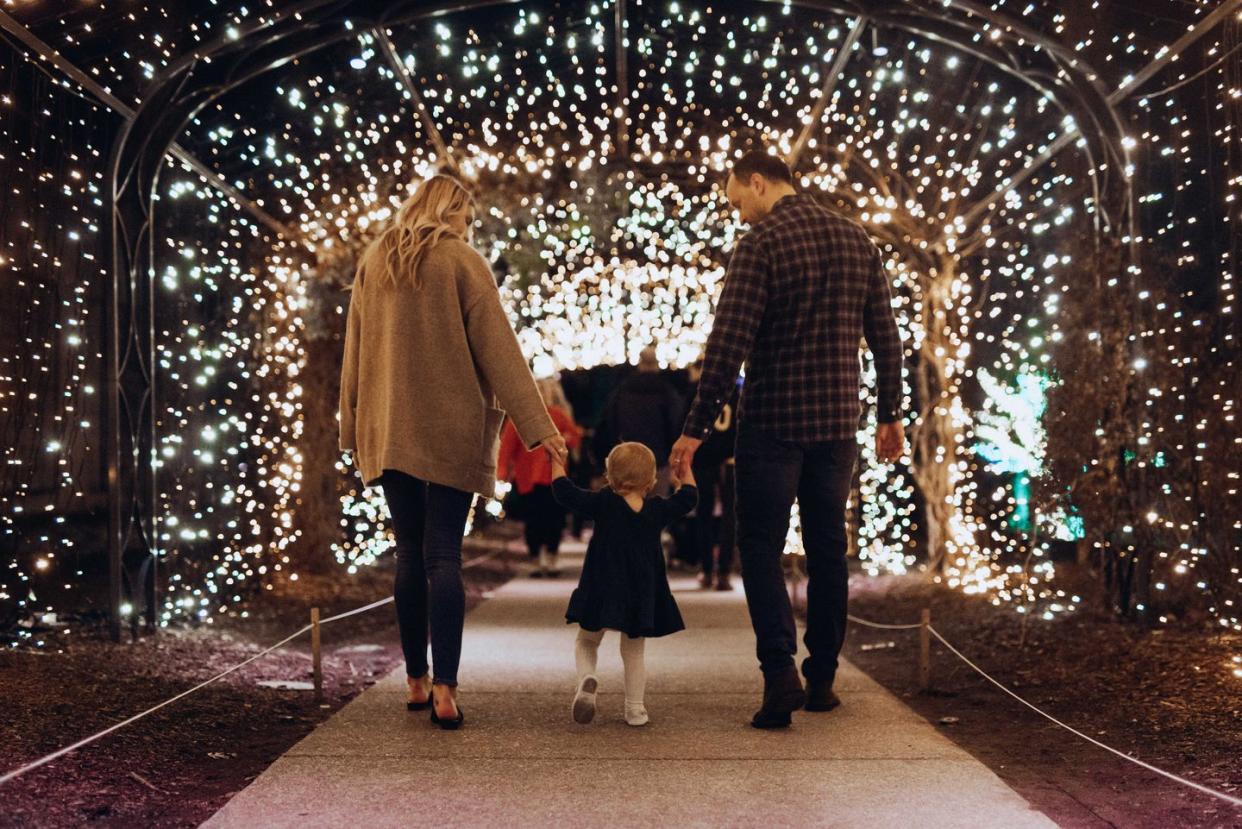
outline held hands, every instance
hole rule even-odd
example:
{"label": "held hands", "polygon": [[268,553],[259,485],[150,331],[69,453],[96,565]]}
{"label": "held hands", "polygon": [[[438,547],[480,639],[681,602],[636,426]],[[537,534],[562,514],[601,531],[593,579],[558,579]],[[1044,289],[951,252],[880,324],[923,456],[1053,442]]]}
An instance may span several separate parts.
{"label": "held hands", "polygon": [[899,460],[905,452],[905,437],[903,425],[900,421],[886,423],[877,424],[876,435],[876,451],[879,461],[893,463]]}
{"label": "held hands", "polygon": [[670,464],[673,476],[681,482],[694,484],[694,478],[691,466],[694,455],[702,444],[702,440],[684,434],[675,442],[670,455]]}
{"label": "held hands", "polygon": [[558,468],[563,471],[567,465],[569,453],[565,438],[558,433],[540,442],[540,446],[547,454],[553,466],[554,474]]}
{"label": "held hands", "polygon": [[684,476],[679,473],[675,466],[670,465],[672,470],[671,476],[671,480],[674,490],[680,489],[684,485],[697,486],[693,472],[692,466],[688,467]]}

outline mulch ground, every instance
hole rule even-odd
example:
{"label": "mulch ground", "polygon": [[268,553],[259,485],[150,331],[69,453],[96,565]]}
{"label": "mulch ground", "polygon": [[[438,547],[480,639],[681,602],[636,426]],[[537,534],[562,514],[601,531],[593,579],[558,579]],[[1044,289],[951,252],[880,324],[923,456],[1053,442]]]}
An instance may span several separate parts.
{"label": "mulch ground", "polygon": [[[311,691],[274,690],[257,685],[261,680],[311,681],[309,634],[227,677],[76,752],[18,778],[3,789],[0,825],[7,827],[135,826],[196,827],[317,725],[401,663],[393,608],[389,605],[323,627],[324,701],[316,702]],[[247,617],[222,617],[198,628],[172,628],[131,643],[114,644],[101,633],[75,632],[53,653],[0,652],[0,772],[9,771],[138,713],[248,658],[307,623],[311,606],[320,605],[324,617],[391,595],[391,561],[349,577],[302,578],[294,589],[264,592],[246,606]],[[465,571],[468,610],[510,577],[525,553],[507,552]],[[495,551],[500,542],[467,540],[465,560]]]}
{"label": "mulch ground", "polygon": [[[851,614],[880,622],[918,622],[920,608],[931,607],[933,627],[976,664],[1036,706],[1095,739],[1157,767],[1234,796],[1242,796],[1242,680],[1233,675],[1234,657],[1242,653],[1242,637],[1199,627],[1164,627],[1150,630],[1121,622],[1104,612],[1085,610],[1047,620],[1030,617],[1023,642],[1021,617],[1012,608],[924,583],[922,577],[854,578],[851,585]],[[917,681],[918,632],[883,631],[851,624],[844,655],[896,694],[1060,825],[1070,827],[1242,827],[1242,810],[1138,767],[1080,739],[1009,698],[933,639],[932,691],[921,692]]]}

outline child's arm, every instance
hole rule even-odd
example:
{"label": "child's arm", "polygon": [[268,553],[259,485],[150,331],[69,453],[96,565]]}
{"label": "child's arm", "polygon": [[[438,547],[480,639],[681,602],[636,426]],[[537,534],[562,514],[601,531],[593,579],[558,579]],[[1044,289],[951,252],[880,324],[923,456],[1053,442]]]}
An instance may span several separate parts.
{"label": "child's arm", "polygon": [[667,499],[661,499],[664,513],[662,519],[665,526],[684,516],[694,509],[698,502],[698,492],[694,482],[693,473],[689,472],[688,481],[682,483],[675,493]]}
{"label": "child's arm", "polygon": [[580,513],[588,517],[594,517],[599,497],[599,493],[580,488],[566,476],[564,467],[558,464],[554,464],[552,488],[555,499],[563,506],[572,511]]}

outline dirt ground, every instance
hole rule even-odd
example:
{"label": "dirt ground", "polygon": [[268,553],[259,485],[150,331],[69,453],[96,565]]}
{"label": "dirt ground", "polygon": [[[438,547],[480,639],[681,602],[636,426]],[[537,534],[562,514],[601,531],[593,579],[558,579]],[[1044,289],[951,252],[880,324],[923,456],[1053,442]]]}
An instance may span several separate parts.
{"label": "dirt ground", "polygon": [[[311,681],[309,634],[142,720],[8,784],[0,798],[0,826],[10,827],[194,827],[200,824],[309,731],[399,664],[400,652],[393,608],[389,605],[323,627],[324,701],[318,704],[310,691],[276,690],[256,685],[261,680]],[[391,594],[391,562],[347,578],[301,579],[296,590],[265,592],[248,604],[249,618],[223,617],[196,629],[168,629],[133,643],[114,644],[101,634],[76,633],[65,639],[59,653],[0,652],[0,695],[5,713],[0,718],[0,772],[10,770],[121,721],[208,678],[262,650],[307,623],[311,605],[320,605],[324,616],[361,606]],[[507,551],[465,571],[468,609],[511,576],[525,554]],[[495,552],[502,543],[467,540],[465,560]]]}
{"label": "dirt ground", "polygon": [[[985,600],[924,584],[921,577],[885,578],[854,577],[851,586],[851,614],[878,622],[917,622],[921,608],[931,607],[933,627],[977,665],[1033,704],[1101,742],[1165,770],[1234,796],[1242,796],[1242,681],[1232,674],[1234,656],[1242,653],[1242,637],[1196,628],[1144,629],[1086,609],[1047,621],[1031,617],[1022,645],[1021,618],[1010,606],[995,607]],[[920,692],[917,678],[918,632],[876,630],[851,623],[844,655],[895,693],[1059,824],[1068,827],[1242,827],[1242,810],[1149,772],[1082,740],[1009,698],[933,639],[931,693]]]}

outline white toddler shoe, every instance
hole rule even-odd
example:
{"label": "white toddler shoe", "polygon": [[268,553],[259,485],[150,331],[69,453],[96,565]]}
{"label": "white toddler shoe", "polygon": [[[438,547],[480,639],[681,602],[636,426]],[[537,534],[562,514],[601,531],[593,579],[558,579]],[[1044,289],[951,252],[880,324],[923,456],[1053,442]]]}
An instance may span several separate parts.
{"label": "white toddler shoe", "polygon": [[627,701],[625,704],[625,719],[628,725],[633,726],[641,726],[646,725],[649,721],[648,714],[643,703],[631,703]]}

